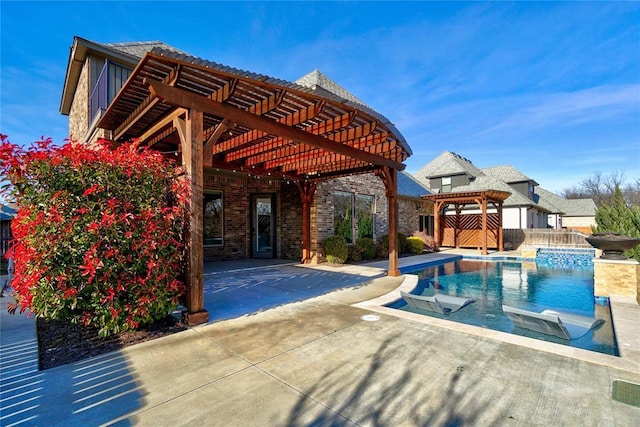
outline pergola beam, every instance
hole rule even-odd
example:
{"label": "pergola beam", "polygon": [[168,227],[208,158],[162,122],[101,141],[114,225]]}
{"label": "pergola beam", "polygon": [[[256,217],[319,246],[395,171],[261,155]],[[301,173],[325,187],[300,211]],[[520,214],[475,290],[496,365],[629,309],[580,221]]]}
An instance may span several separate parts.
{"label": "pergola beam", "polygon": [[[322,150],[305,144],[291,144],[284,146],[280,143],[279,148],[263,153],[249,157],[245,160],[245,164],[249,166],[264,163],[264,168],[269,169],[281,165],[295,162],[297,159],[293,156],[306,157],[321,157],[328,154],[326,150]],[[350,146],[376,155],[389,152],[396,148],[395,141],[387,141],[388,134],[379,134],[359,139],[351,143]],[[231,161],[229,154],[225,159]],[[291,156],[291,160],[286,158]]]}
{"label": "pergola beam", "polygon": [[[154,108],[159,101],[160,100],[150,94],[145,99],[114,131],[114,140],[117,141],[148,112]],[[163,81],[165,83],[173,86],[178,78],[181,67],[181,65],[178,65],[170,71],[170,72]]]}
{"label": "pergola beam", "polygon": [[158,132],[168,125],[173,123],[174,119],[185,114],[186,110],[182,108],[177,108],[158,121],[149,129],[142,134],[137,140],[142,144],[144,143]]}
{"label": "pergola beam", "polygon": [[[216,146],[215,154],[219,154],[234,150],[242,149],[255,144],[258,139],[263,138],[269,135],[269,133],[264,131],[253,129],[234,138],[227,140]],[[312,105],[278,120],[278,122],[289,126],[294,126],[304,122],[305,121],[311,119],[320,113],[324,105],[321,101]]]}
{"label": "pergola beam", "polygon": [[239,124],[277,136],[290,139],[348,156],[375,165],[400,170],[404,170],[404,164],[388,159],[342,144],[335,143],[321,136],[310,134],[302,130],[244,111],[232,106],[217,102],[208,98],[179,89],[151,79],[145,78],[144,83],[148,85],[152,94],[160,98],[166,103],[179,107],[195,109],[220,117],[228,119]]}

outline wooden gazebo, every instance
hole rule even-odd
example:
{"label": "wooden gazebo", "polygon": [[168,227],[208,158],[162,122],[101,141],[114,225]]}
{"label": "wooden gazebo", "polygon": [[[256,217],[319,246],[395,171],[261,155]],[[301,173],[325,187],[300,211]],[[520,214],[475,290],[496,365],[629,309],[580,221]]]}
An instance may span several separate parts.
{"label": "wooden gazebo", "polygon": [[173,51],[156,48],[144,56],[99,122],[98,127],[108,130],[115,142],[130,140],[134,138],[161,151],[178,151],[192,184],[192,208],[190,225],[189,266],[187,277],[189,324],[206,323],[208,316],[204,308],[202,268],[203,264],[202,239],[203,213],[202,204],[204,167],[230,170],[294,182],[300,191],[302,203],[302,262],[309,262],[311,245],[310,232],[311,204],[318,181],[341,176],[373,172],[383,181],[389,203],[389,275],[399,275],[396,246],[397,212],[397,171],[405,169],[403,163],[411,153],[409,146],[394,126],[384,117],[367,107],[332,94],[265,76],[231,68]]}
{"label": "wooden gazebo", "polygon": [[[484,255],[488,254],[488,247],[493,247],[503,251],[502,212],[502,203],[512,194],[506,191],[490,190],[478,191],[433,194],[422,196],[423,199],[428,200],[434,203],[434,238],[437,249],[441,246],[466,247],[475,247],[481,249]],[[471,205],[476,205],[480,210],[481,214],[468,214],[462,215],[462,209]],[[450,205],[454,207],[455,215],[444,215],[444,208]],[[495,213],[488,213],[489,204],[496,209]]]}

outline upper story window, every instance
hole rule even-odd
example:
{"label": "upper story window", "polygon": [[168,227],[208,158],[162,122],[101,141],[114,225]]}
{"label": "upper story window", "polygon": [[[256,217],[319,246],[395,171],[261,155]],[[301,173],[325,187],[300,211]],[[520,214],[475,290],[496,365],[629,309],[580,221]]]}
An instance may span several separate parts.
{"label": "upper story window", "polygon": [[452,188],[452,181],[451,177],[442,177],[441,188],[441,193],[447,193],[451,192]]}
{"label": "upper story window", "polygon": [[101,64],[96,62],[96,68],[92,67],[95,70],[97,77],[93,82],[91,89],[90,100],[90,123],[101,117],[122,87],[128,78],[132,71],[131,69],[116,63],[109,60],[105,60],[101,68],[97,68]]}

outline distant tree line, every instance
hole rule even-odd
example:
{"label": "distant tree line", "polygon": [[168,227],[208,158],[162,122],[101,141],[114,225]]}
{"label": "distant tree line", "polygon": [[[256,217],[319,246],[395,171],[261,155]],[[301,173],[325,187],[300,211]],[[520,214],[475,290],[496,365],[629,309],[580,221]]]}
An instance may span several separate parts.
{"label": "distant tree line", "polygon": [[628,206],[636,206],[640,207],[640,177],[634,177],[628,180],[622,172],[614,172],[607,174],[600,172],[595,172],[575,186],[566,188],[561,191],[560,196],[567,199],[592,198],[598,208],[604,205],[610,205],[613,203],[616,189],[619,188]]}

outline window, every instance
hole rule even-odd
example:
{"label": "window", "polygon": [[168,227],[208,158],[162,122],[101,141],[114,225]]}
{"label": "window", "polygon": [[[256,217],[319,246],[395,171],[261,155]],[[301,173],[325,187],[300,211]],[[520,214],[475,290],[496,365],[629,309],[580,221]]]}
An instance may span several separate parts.
{"label": "window", "polygon": [[353,243],[353,198],[351,193],[337,192],[333,194],[334,218],[334,234],[343,237],[347,240],[347,243]]}
{"label": "window", "polygon": [[434,236],[434,216],[432,215],[420,215],[419,218],[419,230],[420,232],[424,232],[429,236]]}
{"label": "window", "polygon": [[[106,59],[103,64],[101,69],[95,69],[97,76],[92,86],[90,98],[90,119],[93,120],[102,115],[106,110],[111,102],[123,86],[131,73],[132,69],[119,65]],[[93,63],[93,67],[100,66],[100,63]]]}
{"label": "window", "polygon": [[205,192],[204,195],[203,223],[203,242],[205,246],[219,246],[223,245],[223,201],[222,192]]}
{"label": "window", "polygon": [[441,193],[447,193],[451,192],[452,188],[451,181],[451,177],[444,177],[442,178],[441,187]]}
{"label": "window", "polygon": [[358,238],[368,237],[373,239],[374,235],[374,219],[375,215],[374,204],[374,196],[366,195],[357,195],[356,198],[357,224],[357,232]]}

